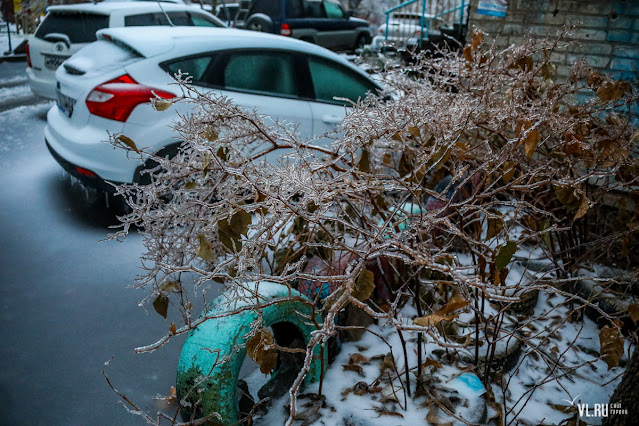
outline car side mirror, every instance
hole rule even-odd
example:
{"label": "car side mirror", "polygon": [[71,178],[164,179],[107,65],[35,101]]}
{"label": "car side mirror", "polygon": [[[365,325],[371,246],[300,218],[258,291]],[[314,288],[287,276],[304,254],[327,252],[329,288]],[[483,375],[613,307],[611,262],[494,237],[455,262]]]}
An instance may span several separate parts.
{"label": "car side mirror", "polygon": [[345,19],[348,19],[352,17],[353,16],[353,12],[352,10],[348,10],[344,12],[344,15]]}

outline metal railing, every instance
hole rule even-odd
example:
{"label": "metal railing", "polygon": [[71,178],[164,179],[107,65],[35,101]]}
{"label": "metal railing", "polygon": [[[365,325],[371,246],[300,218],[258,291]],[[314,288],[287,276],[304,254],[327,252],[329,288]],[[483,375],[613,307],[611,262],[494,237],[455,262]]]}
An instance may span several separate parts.
{"label": "metal railing", "polygon": [[[470,0],[409,0],[384,12],[385,14],[385,32],[384,37],[387,44],[389,40],[389,30],[391,26],[391,19],[398,32],[396,39],[416,37],[416,31],[406,31],[413,28],[416,16],[419,20],[419,37],[416,44],[421,48],[423,41],[429,39],[432,23],[438,24],[438,28],[433,31],[438,31],[443,28],[451,30],[458,24],[459,32],[465,23],[465,10]],[[401,32],[402,27],[406,33]]]}

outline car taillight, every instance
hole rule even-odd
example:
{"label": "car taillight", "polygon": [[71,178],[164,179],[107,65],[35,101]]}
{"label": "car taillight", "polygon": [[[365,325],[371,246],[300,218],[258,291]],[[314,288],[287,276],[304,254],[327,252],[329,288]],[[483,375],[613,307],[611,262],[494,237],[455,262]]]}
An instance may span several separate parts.
{"label": "car taillight", "polygon": [[285,23],[283,24],[281,24],[281,28],[280,33],[282,36],[291,36],[292,34],[292,30],[289,24]]}
{"label": "car taillight", "polygon": [[86,104],[90,112],[95,115],[106,118],[123,122],[127,120],[133,110],[139,105],[148,102],[157,95],[162,98],[167,99],[174,98],[175,94],[161,90],[152,88],[138,83],[128,75],[124,75],[102,84],[93,89],[87,97]]}
{"label": "car taillight", "polygon": [[25,48],[26,57],[27,61],[27,66],[32,68],[32,64],[30,56],[30,49],[29,44],[27,41]]}
{"label": "car taillight", "polygon": [[97,177],[97,176],[93,171],[83,168],[79,166],[76,166],[75,169],[79,174],[89,177]]}

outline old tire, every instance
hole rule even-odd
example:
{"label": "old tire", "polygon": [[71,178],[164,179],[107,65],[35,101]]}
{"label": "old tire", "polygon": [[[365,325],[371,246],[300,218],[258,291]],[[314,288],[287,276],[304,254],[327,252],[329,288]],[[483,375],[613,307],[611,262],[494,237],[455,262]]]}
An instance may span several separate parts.
{"label": "old tire", "polygon": [[[240,420],[237,392],[239,373],[246,356],[245,344],[252,325],[258,315],[250,309],[239,313],[207,320],[190,332],[183,346],[177,369],[177,390],[178,400],[186,399],[192,406],[182,407],[182,416],[185,421],[208,416],[222,424],[233,424]],[[303,319],[312,315],[312,304],[303,302],[304,297],[298,292],[280,284],[262,282],[253,284],[258,288],[258,292],[266,301],[291,296],[300,298],[296,300],[287,300],[262,308],[262,326],[275,328],[279,326],[289,330],[294,327],[307,345],[312,331],[316,330],[316,326]],[[322,351],[319,345],[314,350],[314,358],[305,380],[305,385],[319,380],[321,375],[322,357],[326,366],[327,350]],[[223,295],[216,299],[207,315],[220,314],[238,308]],[[279,361],[263,390],[276,380],[281,367]],[[318,324],[322,324],[319,312],[315,318]],[[280,343],[276,332],[274,332],[276,342]],[[218,362],[224,358],[226,362]]]}

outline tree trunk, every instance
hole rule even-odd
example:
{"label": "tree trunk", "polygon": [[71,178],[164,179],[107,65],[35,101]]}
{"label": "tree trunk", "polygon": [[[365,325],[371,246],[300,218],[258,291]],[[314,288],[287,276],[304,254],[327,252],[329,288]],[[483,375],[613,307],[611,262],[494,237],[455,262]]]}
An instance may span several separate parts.
{"label": "tree trunk", "polygon": [[[639,418],[639,351],[636,347],[627,369],[619,385],[610,400],[608,417],[604,418],[602,424],[604,426],[622,426],[636,423]],[[627,414],[612,414],[611,411],[616,409],[627,410]]]}

